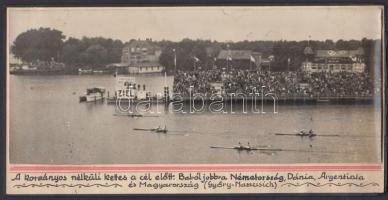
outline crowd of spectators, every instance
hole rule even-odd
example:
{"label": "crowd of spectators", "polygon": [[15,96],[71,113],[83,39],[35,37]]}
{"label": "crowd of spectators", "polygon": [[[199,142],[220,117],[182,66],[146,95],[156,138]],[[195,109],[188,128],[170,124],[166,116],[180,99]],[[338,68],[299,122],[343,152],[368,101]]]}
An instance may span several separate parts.
{"label": "crowd of spectators", "polygon": [[369,75],[365,73],[358,73],[341,72],[337,73],[330,74],[326,73],[316,73],[311,75],[309,79],[310,89],[310,93],[315,96],[368,96],[372,94],[373,87],[371,79]]}
{"label": "crowd of spectators", "polygon": [[[191,94],[197,93],[206,94],[210,94],[215,91],[213,87],[212,89],[211,83],[214,82],[221,82],[221,76],[222,74],[220,70],[206,70],[208,71],[185,72],[179,71],[175,74],[174,79],[174,84],[173,89],[174,93],[179,93],[185,96],[189,95],[189,92],[193,93]],[[190,89],[190,86],[194,86],[192,87]]]}
{"label": "crowd of spectators", "polygon": [[[179,93],[184,96],[191,94],[199,93],[205,95],[210,95],[214,93],[228,94],[232,93],[239,94],[248,94],[256,92],[261,92],[263,86],[266,93],[271,93],[279,97],[357,97],[370,96],[373,91],[373,86],[371,78],[367,73],[355,73],[351,72],[329,73],[324,72],[320,73],[290,72],[277,72],[259,71],[239,70],[233,69],[229,71],[213,69],[215,70],[185,72],[179,71],[175,74],[173,93]],[[215,88],[213,83],[220,83],[221,88]]]}

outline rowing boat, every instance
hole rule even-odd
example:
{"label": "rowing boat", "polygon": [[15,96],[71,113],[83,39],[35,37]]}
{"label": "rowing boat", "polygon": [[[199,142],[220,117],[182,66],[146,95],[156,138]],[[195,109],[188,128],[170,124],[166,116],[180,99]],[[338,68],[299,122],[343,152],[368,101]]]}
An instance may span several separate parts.
{"label": "rowing boat", "polygon": [[319,153],[323,153],[340,154],[349,154],[349,152],[340,152],[322,151],[314,151],[310,149],[306,150],[300,149],[282,149],[278,148],[262,147],[246,147],[235,146],[231,147],[215,146],[210,146],[210,148],[221,149],[228,149],[240,151],[245,151],[249,152],[252,151],[271,152],[280,152],[278,151],[287,152],[296,152],[313,153],[311,152]]}
{"label": "rowing boat", "polygon": [[166,133],[169,131],[166,129],[160,129],[158,128],[154,130],[156,133]]}
{"label": "rowing boat", "polygon": [[114,114],[114,116],[121,116],[136,117],[143,117],[143,115],[139,114]]}
{"label": "rowing boat", "polygon": [[307,137],[337,137],[341,136],[337,134],[327,135],[319,135],[312,133],[314,134],[303,134],[297,133],[293,134],[281,133],[275,133],[275,135],[282,136],[292,136]]}
{"label": "rowing boat", "polygon": [[283,151],[280,149],[264,147],[257,147],[241,146],[226,147],[220,146],[210,146],[210,148],[228,149],[232,149],[240,151]]}
{"label": "rowing boat", "polygon": [[308,137],[314,137],[318,135],[315,134],[303,134],[297,133],[293,134],[281,133],[275,133],[275,135],[279,135],[292,136]]}
{"label": "rowing boat", "polygon": [[157,128],[149,129],[135,128],[132,130],[143,131],[149,131],[159,133],[166,133],[169,131],[166,129]]}

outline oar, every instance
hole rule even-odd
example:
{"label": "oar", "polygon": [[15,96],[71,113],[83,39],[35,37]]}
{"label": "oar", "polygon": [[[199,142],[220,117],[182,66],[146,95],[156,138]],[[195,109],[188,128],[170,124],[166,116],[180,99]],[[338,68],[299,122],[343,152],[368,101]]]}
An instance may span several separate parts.
{"label": "oar", "polygon": [[328,135],[324,134],[326,135],[317,135],[315,136],[322,137],[339,137],[342,135],[334,134],[326,134]]}
{"label": "oar", "polygon": [[350,153],[348,152],[338,152],[322,151],[316,151],[306,150],[290,149],[282,149],[281,151],[296,152],[306,152],[321,153],[328,153],[339,154]]}
{"label": "oar", "polygon": [[342,135],[334,134],[328,135],[330,134],[324,135],[316,135],[316,134],[312,136],[311,136],[308,134],[302,135],[298,134],[294,134],[280,133],[274,133],[275,135],[280,136],[293,136],[308,137],[339,137]]}
{"label": "oar", "polygon": [[136,117],[160,117],[157,115],[148,115],[134,114],[112,114],[115,116],[121,116]]}
{"label": "oar", "polygon": [[[258,149],[270,148],[273,146],[271,145],[253,145],[255,146],[251,146],[251,148]],[[219,148],[230,149],[234,149],[239,146],[228,147],[222,146],[210,146],[210,148]]]}
{"label": "oar", "polygon": [[234,147],[229,147],[215,146],[210,146],[210,148],[214,148],[225,149],[237,149]]}
{"label": "oar", "polygon": [[[175,133],[161,132],[156,132],[159,133],[163,133],[165,135],[171,135],[184,136],[188,136],[188,134],[179,134]],[[147,129],[137,128],[133,128],[133,130],[140,131],[154,131],[157,129]]]}
{"label": "oar", "polygon": [[112,114],[115,116],[121,116],[136,117],[145,117],[143,115],[137,114]]}
{"label": "oar", "polygon": [[154,131],[157,129],[147,129],[137,128],[133,128],[133,130],[142,131]]}
{"label": "oar", "polygon": [[252,147],[259,148],[270,148],[273,146],[271,145],[257,145],[259,146],[254,146]]}
{"label": "oar", "polygon": [[275,133],[275,135],[288,135],[295,136],[297,134],[293,134],[281,133]]}
{"label": "oar", "polygon": [[281,149],[269,148],[258,148],[254,147],[246,148],[230,147],[214,146],[210,146],[210,148],[228,149],[242,150],[249,151],[281,151]]}
{"label": "oar", "polygon": [[[242,149],[241,150],[254,151],[252,150],[261,151],[273,151],[296,152],[308,152],[325,153],[336,153],[340,154],[345,153],[349,153],[347,152],[330,152],[314,151],[306,150],[288,149],[270,148],[253,148],[249,149]],[[240,149],[239,149],[235,147],[230,147],[214,146],[210,146],[210,148],[228,149],[231,149],[240,150]]]}

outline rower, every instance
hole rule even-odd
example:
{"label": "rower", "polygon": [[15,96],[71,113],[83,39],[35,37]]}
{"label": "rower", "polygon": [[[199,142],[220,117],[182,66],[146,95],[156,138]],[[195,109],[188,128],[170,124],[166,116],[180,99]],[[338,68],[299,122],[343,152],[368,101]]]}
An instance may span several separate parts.
{"label": "rower", "polygon": [[308,134],[310,138],[311,137],[314,136],[313,130],[311,128]]}
{"label": "rower", "polygon": [[306,134],[305,130],[301,130],[298,134],[298,135],[303,136],[307,135]]}
{"label": "rower", "polygon": [[238,148],[243,148],[242,144],[240,143],[242,142],[238,142]]}
{"label": "rower", "polygon": [[248,141],[247,148],[250,149],[251,149],[250,143]]}

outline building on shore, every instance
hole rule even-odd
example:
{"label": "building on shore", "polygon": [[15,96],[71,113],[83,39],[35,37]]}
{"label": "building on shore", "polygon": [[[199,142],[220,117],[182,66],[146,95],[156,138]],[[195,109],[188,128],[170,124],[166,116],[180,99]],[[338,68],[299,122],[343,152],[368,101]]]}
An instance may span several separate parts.
{"label": "building on shore", "polygon": [[334,73],[341,72],[350,72],[361,73],[365,72],[365,67],[366,69],[364,58],[364,52],[361,47],[356,50],[316,50],[314,53],[310,47],[306,47],[304,52],[306,56],[306,61],[302,63],[302,71],[309,73],[320,72],[330,72]]}
{"label": "building on shore", "polygon": [[248,50],[221,50],[218,55],[216,59],[215,65],[219,68],[226,68],[227,70],[232,69],[240,69],[253,70],[260,69],[261,64],[262,60],[262,56],[261,53]]}
{"label": "building on shore", "polygon": [[13,74],[30,74],[59,73],[64,72],[65,68],[65,64],[64,63],[56,62],[53,57],[50,61],[46,61],[36,60],[28,63],[14,64],[10,64],[10,73]]}
{"label": "building on shore", "polygon": [[121,63],[114,63],[109,65],[108,67],[116,68],[116,71],[124,73],[135,73],[133,74],[142,73],[159,73],[165,70],[165,67],[159,63],[159,58],[161,54],[161,50],[158,46],[153,43],[151,39],[147,39],[145,40],[132,40],[127,44],[126,44],[122,50]]}

